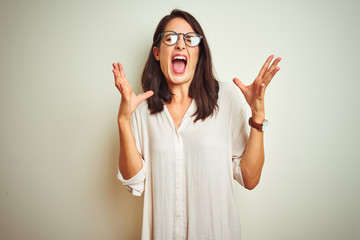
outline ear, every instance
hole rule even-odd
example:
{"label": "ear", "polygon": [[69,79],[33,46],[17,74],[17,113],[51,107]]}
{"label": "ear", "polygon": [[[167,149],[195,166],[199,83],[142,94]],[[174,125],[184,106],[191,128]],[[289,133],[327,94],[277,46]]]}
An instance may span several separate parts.
{"label": "ear", "polygon": [[159,61],[160,59],[160,55],[159,57],[160,51],[160,49],[158,47],[154,46],[153,49],[153,53],[156,60]]}

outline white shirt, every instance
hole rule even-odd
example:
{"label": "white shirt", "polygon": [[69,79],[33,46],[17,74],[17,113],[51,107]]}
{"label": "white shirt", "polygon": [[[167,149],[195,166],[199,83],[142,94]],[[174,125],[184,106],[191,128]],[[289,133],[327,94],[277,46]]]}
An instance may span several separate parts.
{"label": "white shirt", "polygon": [[132,129],[136,144],[143,161],[143,168],[129,180],[124,180],[119,171],[117,176],[133,195],[140,196],[144,191],[144,200],[142,234],[142,240],[153,239],[157,240],[186,239],[206,240],[219,239],[240,239],[240,221],[235,200],[234,179],[243,185],[240,167],[240,162],[248,139],[249,131],[245,114],[245,104],[240,97],[240,90],[232,83],[219,82],[220,86],[218,103],[219,109],[216,114],[202,121],[193,122],[193,114],[196,110],[196,104],[193,100],[177,129],[169,112],[164,105],[164,111],[150,116],[146,100],[140,104],[131,117]]}

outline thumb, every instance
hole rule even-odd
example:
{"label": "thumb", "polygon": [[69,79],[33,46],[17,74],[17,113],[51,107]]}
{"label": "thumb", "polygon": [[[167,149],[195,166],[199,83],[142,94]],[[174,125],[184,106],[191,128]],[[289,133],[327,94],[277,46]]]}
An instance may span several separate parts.
{"label": "thumb", "polygon": [[236,85],[240,88],[240,89],[244,94],[245,88],[246,90],[246,85],[243,84],[242,81],[241,82],[238,78],[234,78],[233,81],[235,84]]}
{"label": "thumb", "polygon": [[141,102],[152,96],[154,93],[154,92],[150,90],[151,91],[148,91],[144,93],[139,96],[140,100],[140,102]]}

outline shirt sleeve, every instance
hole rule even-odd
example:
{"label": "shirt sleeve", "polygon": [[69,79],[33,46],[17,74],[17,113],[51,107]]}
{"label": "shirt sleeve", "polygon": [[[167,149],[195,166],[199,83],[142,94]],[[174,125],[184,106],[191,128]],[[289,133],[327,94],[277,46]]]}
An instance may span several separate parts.
{"label": "shirt sleeve", "polygon": [[142,152],[141,139],[141,126],[138,120],[137,115],[137,111],[135,111],[131,116],[131,125],[133,136],[134,137],[137,149],[141,157],[143,164],[143,165],[139,172],[131,178],[126,180],[123,177],[119,169],[118,170],[117,178],[122,182],[129,192],[135,196],[141,196],[144,191],[145,186],[146,170],[146,165],[143,156]]}
{"label": "shirt sleeve", "polygon": [[118,178],[132,195],[137,196],[141,196],[144,191],[144,182],[146,174],[145,173],[145,163],[143,159],[142,158],[143,164],[142,169],[134,176],[131,178],[127,180],[124,179],[119,169],[118,172],[117,176]]}
{"label": "shirt sleeve", "polygon": [[[241,165],[240,165],[243,154],[245,150],[249,135],[249,128],[247,124],[247,118],[246,113],[245,104],[243,100],[240,96],[237,91],[233,99],[237,102],[231,105],[233,106],[232,112],[238,114],[232,114],[232,120],[231,118],[232,124],[232,155],[233,177],[240,185],[244,186],[243,178],[241,171]],[[239,92],[241,90],[235,89]]]}

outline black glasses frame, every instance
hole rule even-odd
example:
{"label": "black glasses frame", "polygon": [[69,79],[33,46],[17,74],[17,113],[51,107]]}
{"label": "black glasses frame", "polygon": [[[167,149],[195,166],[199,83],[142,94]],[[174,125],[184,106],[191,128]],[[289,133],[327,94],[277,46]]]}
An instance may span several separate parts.
{"label": "black glasses frame", "polygon": [[[200,44],[203,37],[199,34],[194,32],[182,33],[178,33],[174,31],[164,31],[166,32],[162,32],[159,36],[161,40],[164,44],[168,46],[172,46],[176,44],[179,41],[180,37],[179,35],[182,34],[183,36],[184,43],[189,47],[194,47],[198,46]],[[192,46],[187,43],[185,37],[189,34],[193,34],[198,35],[196,36],[200,38],[199,44],[196,45],[196,46]],[[177,35],[177,41],[173,44],[169,44],[165,43],[164,39],[163,41],[163,35],[166,33],[174,33],[174,35]]]}

